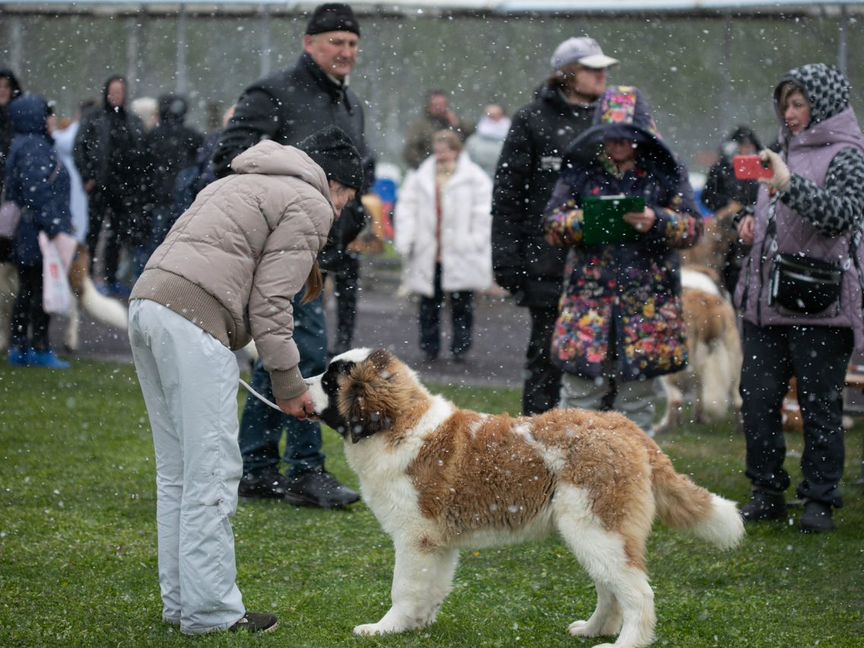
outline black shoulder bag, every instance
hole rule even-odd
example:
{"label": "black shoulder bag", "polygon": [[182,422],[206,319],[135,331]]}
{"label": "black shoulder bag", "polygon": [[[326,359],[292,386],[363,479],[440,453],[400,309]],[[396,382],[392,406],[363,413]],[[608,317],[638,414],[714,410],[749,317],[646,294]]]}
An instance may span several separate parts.
{"label": "black shoulder bag", "polygon": [[[769,280],[769,305],[777,305],[788,311],[804,314],[819,314],[838,302],[840,298],[843,274],[843,268],[838,264],[795,253],[782,253],[774,251]],[[766,236],[776,237],[776,222],[775,218],[776,198],[770,202]],[[855,250],[849,250],[853,255]]]}

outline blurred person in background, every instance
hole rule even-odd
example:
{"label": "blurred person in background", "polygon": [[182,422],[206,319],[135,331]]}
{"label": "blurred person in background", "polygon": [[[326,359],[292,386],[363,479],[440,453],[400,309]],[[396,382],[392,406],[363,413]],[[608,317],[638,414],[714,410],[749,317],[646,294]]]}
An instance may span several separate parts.
{"label": "blurred person in background", "polygon": [[456,114],[450,106],[450,100],[447,92],[440,89],[435,89],[427,92],[423,115],[417,120],[411,124],[405,136],[405,143],[403,151],[403,159],[411,169],[415,169],[432,154],[432,140],[435,133],[444,129],[453,129],[463,142],[471,133],[473,129]]}
{"label": "blurred person in background", "polygon": [[150,254],[160,244],[171,227],[176,217],[174,213],[175,188],[177,176],[181,169],[193,165],[204,138],[200,132],[184,124],[189,105],[184,97],[172,94],[165,94],[158,98],[159,117],[157,125],[146,133],[144,140],[150,162],[149,174],[150,194],[150,209],[149,220],[151,229],[148,244],[137,250],[137,256],[135,260],[136,274],[140,273]]}
{"label": "blurred person in background", "polygon": [[89,198],[90,216],[87,241],[91,258],[91,272],[95,269],[99,240],[104,226],[110,223],[110,234],[105,242],[101,264],[104,275],[104,291],[109,295],[123,298],[128,297],[129,289],[118,280],[121,251],[125,250],[129,257],[136,246],[142,245],[148,230],[144,212],[144,204],[147,193],[147,156],[144,141],[145,127],[140,118],[127,109],[127,83],[123,76],[111,76],[106,80],[103,91],[101,108],[93,111],[82,123],[75,142],[74,158]]}
{"label": "blurred person in background", "polygon": [[720,148],[718,160],[709,170],[701,197],[704,204],[713,212],[716,220],[710,231],[706,228],[702,244],[713,246],[712,257],[719,266],[715,268],[720,273],[724,286],[730,295],[734,293],[743,261],[750,248],[741,242],[737,233],[737,224],[744,213],[751,213],[756,203],[758,184],[755,180],[740,180],[735,177],[733,166],[733,157],[741,155],[756,155],[763,147],[753,130],[746,126],[738,126],[726,138]]}
{"label": "blurred person in background", "polygon": [[[4,354],[8,351],[10,323],[18,287],[18,274],[12,257],[13,251],[13,239],[0,236],[0,353]],[[9,104],[20,95],[22,91],[19,81],[13,72],[8,69],[0,69],[0,201],[2,199],[5,176],[5,164],[12,138],[11,121],[9,115]]]}
{"label": "blurred person in background", "polygon": [[5,186],[6,198],[16,203],[22,209],[22,216],[16,232],[13,254],[18,273],[19,286],[13,313],[10,338],[9,364],[19,367],[43,367],[53,369],[68,369],[69,363],[59,359],[51,348],[49,337],[50,316],[43,309],[43,260],[38,240],[39,233],[44,231],[50,240],[62,233],[71,234],[73,230],[70,209],[70,177],[57,155],[49,130],[49,121],[54,116],[44,98],[34,95],[24,95],[13,101],[9,108],[13,137],[5,170]]}
{"label": "blurred person in background", "polygon": [[475,132],[465,141],[465,149],[473,161],[481,167],[490,178],[494,178],[495,171],[500,154],[511,125],[511,121],[501,104],[488,104],[485,109],[483,116],[478,123]]}
{"label": "blurred person in background", "polygon": [[90,274],[90,256],[86,241],[89,224],[89,208],[87,195],[73,157],[74,143],[82,119],[99,106],[93,99],[82,102],[76,115],[61,127],[51,131],[57,154],[70,176],[70,208],[74,237],[79,244],[69,270],[69,284],[74,295],[67,318],[64,340],[64,347],[70,351],[78,350],[80,341],[81,309],[85,311],[96,320],[113,328],[125,331],[129,325],[125,303],[103,296],[97,289]]}

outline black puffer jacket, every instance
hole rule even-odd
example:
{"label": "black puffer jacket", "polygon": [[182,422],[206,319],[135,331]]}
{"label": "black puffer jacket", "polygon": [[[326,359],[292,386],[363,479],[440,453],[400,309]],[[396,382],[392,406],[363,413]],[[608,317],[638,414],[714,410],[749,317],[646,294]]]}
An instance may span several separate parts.
{"label": "black puffer jacket", "polygon": [[559,175],[560,164],[565,151],[576,136],[591,125],[595,107],[581,107],[568,104],[555,85],[545,84],[538,89],[534,101],[518,111],[514,117],[497,166],[493,194],[492,256],[496,281],[514,295],[520,305],[554,307],[561,297],[566,251],[551,247],[544,238],[543,213]]}
{"label": "black puffer jacket", "polygon": [[348,134],[363,158],[367,157],[364,115],[359,99],[350,89],[331,80],[307,53],[303,53],[296,66],[256,82],[246,89],[239,100],[233,117],[223,133],[214,157],[214,166],[217,177],[224,177],[230,173],[230,162],[237,155],[266,137],[284,145],[292,145],[326,126],[335,125]]}
{"label": "black puffer jacket", "polygon": [[[336,125],[350,137],[364,160],[365,185],[360,194],[372,183],[374,173],[370,173],[371,156],[366,145],[364,113],[358,97],[347,87],[340,85],[327,76],[308,54],[303,53],[296,66],[256,82],[246,89],[239,100],[233,117],[223,132],[213,159],[213,166],[217,177],[223,177],[231,173],[230,162],[237,155],[266,137],[284,145],[293,145],[326,126]],[[338,271],[344,263],[345,247],[362,231],[367,217],[360,201],[352,201],[345,209],[331,231],[329,240],[319,257],[323,270]]]}

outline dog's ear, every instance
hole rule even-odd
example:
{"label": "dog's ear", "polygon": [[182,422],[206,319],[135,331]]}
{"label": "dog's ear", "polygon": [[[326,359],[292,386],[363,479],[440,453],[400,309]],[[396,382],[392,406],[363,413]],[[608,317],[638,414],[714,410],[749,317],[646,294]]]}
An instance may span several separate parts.
{"label": "dog's ear", "polygon": [[365,361],[354,366],[344,385],[342,392],[342,409],[348,422],[350,438],[355,443],[372,435],[389,430],[393,427],[398,406],[391,385],[393,377],[391,368],[394,356],[384,349],[379,349],[372,352]]}

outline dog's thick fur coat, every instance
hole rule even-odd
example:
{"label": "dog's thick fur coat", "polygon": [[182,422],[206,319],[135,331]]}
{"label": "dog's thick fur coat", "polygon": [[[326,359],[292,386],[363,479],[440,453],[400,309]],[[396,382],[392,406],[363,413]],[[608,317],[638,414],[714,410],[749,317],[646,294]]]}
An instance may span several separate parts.
{"label": "dog's thick fur coat", "polygon": [[646,571],[645,547],[656,514],[669,526],[687,531],[722,548],[735,547],[743,536],[743,526],[734,503],[712,494],[675,471],[668,457],[640,428],[619,413],[560,409],[530,418],[482,414],[458,408],[442,397],[429,394],[413,371],[385,350],[356,349],[333,358],[326,373],[307,381],[320,417],[345,437],[347,461],[359,477],[363,498],[396,545],[391,609],[376,623],[356,626],[354,633],[364,635],[394,633],[431,625],[451,588],[460,548],[499,545],[538,539],[556,531],[594,580],[598,597],[597,608],[587,621],[574,621],[568,628],[573,636],[617,635],[616,648],[646,646],[653,640],[655,621],[653,594]]}
{"label": "dog's thick fur coat", "polygon": [[690,266],[682,268],[682,298],[684,318],[687,328],[688,367],[683,371],[662,377],[661,383],[666,397],[666,409],[663,417],[656,427],[658,433],[674,430],[680,425],[680,413],[683,405],[685,392],[693,390],[693,417],[696,422],[708,422],[721,420],[741,409],[742,401],[739,391],[742,353],[735,312],[732,305],[720,289],[716,273],[706,267]]}

